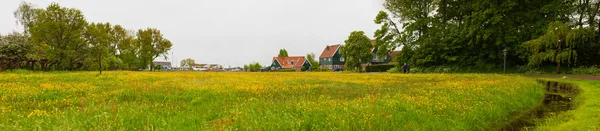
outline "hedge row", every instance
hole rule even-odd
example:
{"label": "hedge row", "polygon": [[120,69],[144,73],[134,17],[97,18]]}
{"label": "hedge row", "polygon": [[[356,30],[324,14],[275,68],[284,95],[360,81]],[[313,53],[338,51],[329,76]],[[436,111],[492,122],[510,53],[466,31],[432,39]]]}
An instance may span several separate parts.
{"label": "hedge row", "polygon": [[378,65],[373,65],[367,66],[365,71],[368,72],[386,72],[391,69],[395,67],[395,65],[393,64],[382,64]]}

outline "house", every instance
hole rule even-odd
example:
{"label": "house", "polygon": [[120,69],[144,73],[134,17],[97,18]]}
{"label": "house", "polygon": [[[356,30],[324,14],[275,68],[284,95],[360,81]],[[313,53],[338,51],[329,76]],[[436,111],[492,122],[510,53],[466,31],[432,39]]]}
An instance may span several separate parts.
{"label": "house", "polygon": [[345,59],[344,57],[343,59],[341,52],[339,51],[341,46],[340,44],[335,44],[337,45],[328,45],[323,51],[319,57],[320,68],[325,69],[329,69],[334,70],[339,68],[340,69],[344,69]]}
{"label": "house", "polygon": [[[388,55],[383,58],[378,57],[376,53],[377,53],[378,49],[378,47],[374,47],[372,49],[371,47],[371,52],[373,55],[373,57],[370,63],[368,64],[386,64],[390,62],[391,62],[392,58],[391,56],[391,52],[387,54]],[[374,46],[375,46],[376,42],[376,40],[371,40],[371,44]]]}
{"label": "house", "polygon": [[313,65],[303,56],[292,56],[288,57],[273,57],[271,67],[272,70],[289,69],[293,69],[297,71],[297,72],[302,71],[302,67],[303,67],[307,70],[310,70],[310,67]]}
{"label": "house", "polygon": [[[323,69],[329,69],[334,70],[339,68],[340,69],[344,69],[345,59],[342,55],[340,51],[339,51],[341,47],[340,43],[335,45],[329,45],[324,49],[319,58],[320,66]],[[389,53],[386,57],[382,58],[377,57],[376,52],[377,54],[378,48],[379,47],[373,47],[370,50],[373,55],[373,57],[371,61],[367,63],[362,65],[364,69],[365,65],[376,64],[386,64],[392,62],[393,56],[394,56],[400,51],[393,51]],[[371,40],[371,45],[375,46],[376,42],[376,40]]]}
{"label": "house", "polygon": [[153,61],[153,64],[156,66],[160,65],[162,68],[162,70],[170,70],[172,66],[171,67],[171,62],[156,61]]}

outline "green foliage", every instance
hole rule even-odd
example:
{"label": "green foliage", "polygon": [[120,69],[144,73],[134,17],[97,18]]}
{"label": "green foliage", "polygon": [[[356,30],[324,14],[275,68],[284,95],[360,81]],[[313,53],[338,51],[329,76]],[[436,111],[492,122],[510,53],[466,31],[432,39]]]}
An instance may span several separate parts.
{"label": "green foliage", "polygon": [[381,64],[377,65],[372,65],[366,66],[366,72],[385,72],[395,67],[397,65],[391,64]]}
{"label": "green foliage", "polygon": [[5,56],[3,57],[20,58],[26,58],[31,56],[33,51],[33,45],[29,42],[28,37],[23,34],[15,32],[9,34],[4,36],[0,34],[0,57]]}
{"label": "green foliage", "polygon": [[74,70],[78,68],[76,65],[84,60],[87,55],[88,46],[82,37],[87,23],[81,11],[77,9],[61,7],[58,3],[53,3],[44,9],[36,9],[34,17],[31,22],[26,22],[28,30],[31,34],[31,40],[39,46],[41,47],[44,55],[41,57],[46,57],[52,60],[56,60],[59,62],[58,69],[68,70]]}
{"label": "green foliage", "polygon": [[[137,35],[138,41],[137,41],[140,47],[139,53],[138,57],[140,61],[140,68],[141,68],[145,67],[143,66],[152,65],[149,67],[154,67],[153,60],[160,56],[163,56],[166,60],[168,52],[171,48],[172,47],[172,43],[168,39],[164,38],[160,31],[157,29],[152,28],[148,28],[143,30],[142,29],[138,30]],[[153,70],[152,68],[150,69]]]}
{"label": "green foliage", "polygon": [[[332,70],[327,68],[323,68],[317,67],[316,68],[312,68],[311,72],[332,72]],[[314,65],[313,67],[315,67]]]}
{"label": "green foliage", "polygon": [[280,49],[278,56],[279,57],[289,57],[287,50],[283,49]]}
{"label": "green foliage", "polygon": [[571,37],[578,37],[575,35],[571,35],[571,29],[565,24],[561,22],[552,22],[549,26],[546,34],[534,40],[528,41],[523,44],[532,54],[529,58],[529,65],[532,66],[538,65],[546,61],[558,63],[569,63],[573,62],[572,58],[576,58],[576,52],[573,48],[574,44],[571,40]]}
{"label": "green foliage", "polygon": [[345,39],[346,44],[342,46],[340,50],[342,54],[346,61],[345,64],[346,69],[353,69],[357,68],[360,73],[361,68],[362,70],[361,64],[363,64],[371,61],[372,57],[373,57],[370,48],[372,48],[372,46],[369,38],[365,35],[363,31],[355,31],[350,33],[350,35],[346,41]]}
{"label": "green foliage", "polygon": [[98,62],[100,74],[101,74],[103,69],[102,66],[102,60],[106,57],[110,55],[110,44],[115,43],[113,37],[108,33],[113,31],[112,30],[111,25],[108,23],[103,24],[103,23],[92,23],[87,26],[86,25],[85,31],[83,35],[87,43],[89,43],[90,55],[92,56],[91,58]]}
{"label": "green foliage", "polygon": [[252,63],[248,65],[244,65],[244,69],[249,72],[259,72],[262,67],[260,64],[261,63],[256,62],[254,63]]}
{"label": "green foliage", "polygon": [[382,11],[381,10],[374,21],[377,24],[381,24],[381,28],[376,31],[374,35],[376,42],[374,46],[378,49],[376,53],[376,55],[380,58],[386,58],[388,54],[389,55],[391,51],[394,51],[399,45],[400,47],[399,42],[397,36],[400,36],[400,32],[397,26],[396,25],[386,12]]}
{"label": "green foliage", "polygon": [[182,66],[182,67],[186,65],[188,65],[190,70],[192,70],[192,66],[195,64],[195,60],[191,59],[192,58],[188,58],[186,59],[185,59],[180,62],[180,66]]}
{"label": "green foliage", "polygon": [[296,70],[294,69],[283,69],[279,70],[279,72],[296,72]]}
{"label": "green foliage", "polygon": [[314,65],[310,68],[312,69],[313,68],[318,68],[318,65],[320,65],[319,61],[318,60],[318,59],[314,53],[310,53],[309,55],[308,53],[306,57],[307,59],[311,64],[312,65]]}
{"label": "green foliage", "polygon": [[[398,19],[403,26],[402,32],[396,36],[403,47],[400,61],[424,67],[432,66],[449,65],[484,67],[488,65],[502,65],[503,54],[502,49],[509,48],[508,59],[513,65],[526,64],[530,53],[523,47],[522,43],[538,37],[544,33],[548,24],[558,20],[563,21],[568,20],[572,12],[571,1],[553,0],[534,0],[530,1],[514,0],[505,0],[501,1],[493,0],[467,1],[432,0],[419,1],[409,0],[385,0],[384,5],[394,18]],[[385,17],[378,17],[381,21]]]}
{"label": "green foliage", "polygon": [[115,70],[126,69],[126,67],[127,65],[120,59],[115,56],[110,56],[106,57],[104,61],[107,61],[103,63],[106,63],[105,68],[106,66],[108,70]]}
{"label": "green foliage", "polygon": [[394,67],[386,71],[389,73],[401,73],[400,69],[399,71],[397,67]]}
{"label": "green foliage", "polygon": [[[51,69],[64,70],[76,70],[105,69],[101,60],[118,58],[124,65],[119,66],[111,66],[110,69],[116,68],[134,70],[140,68],[145,68],[152,64],[152,60],[162,55],[166,58],[166,54],[170,50],[172,43],[163,37],[159,30],[150,28],[138,31],[136,35],[119,25],[112,26],[108,23],[94,23],[88,24],[82,12],[78,9],[62,7],[57,3],[53,3],[45,8],[37,8],[31,3],[22,2],[14,13],[16,19],[18,24],[23,25],[25,32],[21,35],[28,42],[18,42],[32,46],[12,46],[8,48],[1,48],[6,50],[25,47],[17,50],[22,52],[16,52],[26,57],[40,59],[48,59],[52,66]],[[92,63],[99,67],[93,67]]]}
{"label": "green foliage", "polygon": [[600,75],[600,68],[597,67],[599,66],[593,66],[589,67],[580,67],[572,69],[571,72],[572,74],[589,75]]}

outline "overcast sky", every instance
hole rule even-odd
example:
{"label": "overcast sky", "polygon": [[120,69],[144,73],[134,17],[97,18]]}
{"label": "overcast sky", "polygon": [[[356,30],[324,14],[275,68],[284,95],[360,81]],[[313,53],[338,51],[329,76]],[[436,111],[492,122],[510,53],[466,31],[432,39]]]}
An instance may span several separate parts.
{"label": "overcast sky", "polygon": [[[263,65],[269,65],[273,57],[278,55],[279,49],[285,48],[291,56],[304,56],[309,53],[314,53],[318,56],[327,45],[343,43],[351,31],[362,30],[371,38],[378,27],[373,21],[378,12],[383,9],[382,0],[23,0],[44,8],[53,1],[67,7],[80,9],[84,14],[88,22],[109,22],[113,24],[119,24],[129,29],[135,30],[148,27],[160,29],[165,37],[173,42],[172,51],[175,59],[169,55],[168,61],[176,60],[177,66],[179,61],[185,58],[192,58],[198,63],[218,63],[227,66],[243,65],[253,62],[259,62]],[[0,33],[5,34],[15,30],[20,32],[23,28],[16,25],[13,12],[22,0],[0,0]]]}

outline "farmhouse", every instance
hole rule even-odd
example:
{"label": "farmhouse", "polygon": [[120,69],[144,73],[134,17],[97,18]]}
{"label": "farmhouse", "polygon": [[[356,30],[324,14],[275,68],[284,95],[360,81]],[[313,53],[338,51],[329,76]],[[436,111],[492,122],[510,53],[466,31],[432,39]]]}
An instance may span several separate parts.
{"label": "farmhouse", "polygon": [[341,52],[339,52],[341,45],[339,44],[335,44],[337,45],[329,45],[324,49],[319,58],[320,68],[325,69],[329,69],[334,70],[339,68],[340,69],[344,69],[345,60],[342,56]]}
{"label": "farmhouse", "polygon": [[271,67],[273,70],[288,69],[293,69],[297,71],[297,72],[302,71],[303,66],[306,70],[310,70],[310,67],[313,65],[303,56],[291,56],[289,57],[273,57]]}
{"label": "farmhouse", "polygon": [[[338,69],[344,69],[345,59],[342,55],[340,51],[339,51],[342,45],[338,44],[334,45],[329,45],[324,49],[319,58],[320,66],[320,68],[325,69],[329,69],[333,70]],[[399,51],[393,51],[383,58],[380,58],[376,56],[378,50],[377,46],[370,49],[370,50],[373,55],[373,57],[371,61],[365,64],[362,65],[364,66],[374,64],[386,64],[392,62],[392,57],[399,53]],[[371,40],[371,43],[374,47],[375,45],[376,40]]]}
{"label": "farmhouse", "polygon": [[[376,53],[377,53],[378,49],[378,47],[374,47],[372,49],[371,47],[371,52],[373,55],[373,57],[370,63],[368,64],[385,64],[391,62],[391,53],[389,53],[383,58],[378,57]],[[376,40],[371,40],[371,44],[374,46],[375,46],[376,42]]]}

